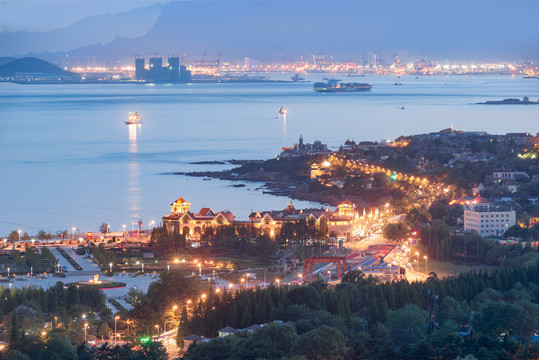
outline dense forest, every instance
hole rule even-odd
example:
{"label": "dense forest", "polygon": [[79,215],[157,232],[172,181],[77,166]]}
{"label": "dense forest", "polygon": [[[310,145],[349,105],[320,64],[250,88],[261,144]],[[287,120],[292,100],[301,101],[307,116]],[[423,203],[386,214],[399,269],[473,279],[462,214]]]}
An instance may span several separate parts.
{"label": "dense forest", "polygon": [[[374,278],[366,278],[361,272],[348,272],[340,285],[330,286],[319,280],[307,286],[285,286],[210,295],[205,301],[200,301],[193,310],[191,319],[183,318],[179,330],[179,343],[185,335],[193,333],[215,338],[219,329],[225,326],[244,329],[254,324],[265,324],[273,322],[293,322],[292,326],[286,324],[273,326],[271,331],[249,333],[241,332],[236,335],[197,345],[188,351],[192,359],[255,359],[260,357],[260,347],[264,346],[269,351],[263,358],[272,359],[293,357],[311,359],[453,359],[470,354],[480,359],[497,359],[536,358],[534,354],[539,354],[539,348],[530,341],[538,325],[539,307],[539,265],[494,271],[490,274],[483,272],[463,274],[457,277],[439,280],[434,277],[423,283],[403,281],[379,284]],[[321,346],[329,338],[331,346]],[[321,352],[317,355],[311,351],[313,347]],[[275,349],[275,343],[283,343]]]}

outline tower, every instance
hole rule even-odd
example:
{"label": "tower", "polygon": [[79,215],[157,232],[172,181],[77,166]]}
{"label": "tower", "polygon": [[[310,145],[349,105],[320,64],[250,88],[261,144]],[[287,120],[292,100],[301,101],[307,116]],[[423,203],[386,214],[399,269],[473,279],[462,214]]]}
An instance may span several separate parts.
{"label": "tower", "polygon": [[136,58],[135,61],[135,79],[138,80],[145,80],[145,67],[144,69],[145,63],[145,59],[143,58]]}
{"label": "tower", "polygon": [[169,79],[172,81],[179,81],[180,77],[179,57],[169,57],[168,60],[168,71]]}
{"label": "tower", "polygon": [[163,71],[162,66],[162,58],[160,57],[153,57],[149,59],[149,63],[150,67],[148,74],[148,79],[151,80],[155,81],[157,80],[161,80],[161,75]]}

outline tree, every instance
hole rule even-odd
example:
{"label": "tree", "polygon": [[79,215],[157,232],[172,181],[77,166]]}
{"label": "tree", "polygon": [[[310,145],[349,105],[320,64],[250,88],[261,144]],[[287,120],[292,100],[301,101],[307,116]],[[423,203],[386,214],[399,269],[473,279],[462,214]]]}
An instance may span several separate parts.
{"label": "tree", "polygon": [[399,239],[403,236],[405,235],[405,230],[401,224],[389,223],[391,224],[387,224],[383,231],[383,233],[384,237],[385,237],[391,241],[395,241]]}
{"label": "tree", "polygon": [[309,359],[316,360],[336,360],[345,359],[348,349],[346,346],[346,340],[343,334],[337,329],[324,325],[323,324],[320,328],[307,332],[298,339],[294,352],[299,355],[303,355]]}
{"label": "tree", "polygon": [[238,359],[250,359],[254,360],[263,358],[268,359],[278,359],[291,354],[294,347],[298,339],[295,329],[291,326],[274,323],[265,326],[258,330],[248,337],[240,341],[236,354]]}
{"label": "tree", "polygon": [[106,321],[101,321],[97,327],[96,331],[96,335],[100,337],[108,336],[111,332],[112,331],[110,327]]}
{"label": "tree", "polygon": [[184,306],[181,313],[177,334],[176,342],[178,347],[183,350],[184,346],[184,337],[188,335],[189,329],[189,322],[187,310],[185,306]]}
{"label": "tree", "polygon": [[389,327],[392,341],[398,346],[401,346],[410,343],[416,343],[425,338],[425,332],[426,316],[422,310],[415,304],[408,304],[397,310],[390,315],[389,322]]}
{"label": "tree", "polygon": [[109,225],[106,223],[104,222],[100,225],[99,230],[100,232],[104,234],[107,234],[109,229]]}
{"label": "tree", "polygon": [[45,230],[40,230],[37,234],[37,238],[41,240],[42,241],[53,238],[51,234],[44,231]]}
{"label": "tree", "polygon": [[141,344],[141,349],[134,352],[133,360],[167,360],[168,358],[167,352],[165,346],[160,342],[153,341]]}
{"label": "tree", "polygon": [[4,358],[6,360],[31,360],[31,358],[27,355],[17,350],[9,350],[11,351],[7,352]]}
{"label": "tree", "polygon": [[363,284],[367,283],[366,277],[364,273],[360,270],[352,270],[347,272],[343,275],[341,279],[341,283],[346,283]]}
{"label": "tree", "polygon": [[11,350],[12,349],[16,349],[18,346],[21,338],[17,314],[17,310],[14,310],[12,314],[11,323],[11,328],[9,341]]}

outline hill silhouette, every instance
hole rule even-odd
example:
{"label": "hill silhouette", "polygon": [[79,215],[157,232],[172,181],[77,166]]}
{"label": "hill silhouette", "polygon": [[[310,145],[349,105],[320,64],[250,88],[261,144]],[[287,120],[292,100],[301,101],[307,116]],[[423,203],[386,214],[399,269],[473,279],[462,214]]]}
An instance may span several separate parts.
{"label": "hill silhouette", "polygon": [[11,61],[0,66],[0,76],[5,77],[9,77],[14,76],[18,73],[42,73],[59,75],[71,77],[73,79],[79,78],[79,75],[62,69],[57,66],[50,63],[44,60],[32,57],[26,57]]}

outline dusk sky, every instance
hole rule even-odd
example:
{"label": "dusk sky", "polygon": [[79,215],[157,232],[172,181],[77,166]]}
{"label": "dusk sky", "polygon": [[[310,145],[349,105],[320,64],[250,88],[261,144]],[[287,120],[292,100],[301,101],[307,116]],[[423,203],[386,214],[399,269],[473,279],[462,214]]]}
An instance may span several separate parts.
{"label": "dusk sky", "polygon": [[[115,20],[116,28],[103,26],[102,21],[82,26],[82,34],[70,31],[61,38],[54,34],[58,44],[41,41],[42,47],[27,45],[40,40],[17,37],[0,37],[5,49],[12,48],[17,50],[3,52],[3,55],[15,56],[46,51],[71,51],[77,48],[95,44],[110,45],[104,52],[121,51],[131,54],[135,51],[140,54],[157,52],[202,54],[223,52],[225,56],[236,57],[251,56],[268,59],[320,52],[345,57],[355,57],[362,53],[376,51],[407,51],[415,58],[420,52],[433,59],[471,60],[475,59],[539,60],[539,28],[536,21],[539,16],[539,0],[361,0],[357,1],[301,0],[254,0],[234,1],[216,0],[170,1],[125,0],[107,1],[69,0],[63,1],[1,0],[1,30],[6,34],[18,31],[47,31],[64,28],[80,20],[97,15],[114,14],[158,4],[163,6],[151,17],[141,10],[137,21],[130,15],[124,18],[125,23]],[[139,39],[128,44],[110,42],[118,36]],[[101,30],[101,37],[91,35],[97,30]]]}
{"label": "dusk sky", "polygon": [[168,1],[136,0],[94,0],[90,1],[86,0],[59,0],[53,1],[41,0],[2,0],[0,3],[0,31],[49,31],[54,29],[66,27],[74,22],[94,15],[113,14],[149,5],[166,3]]}

